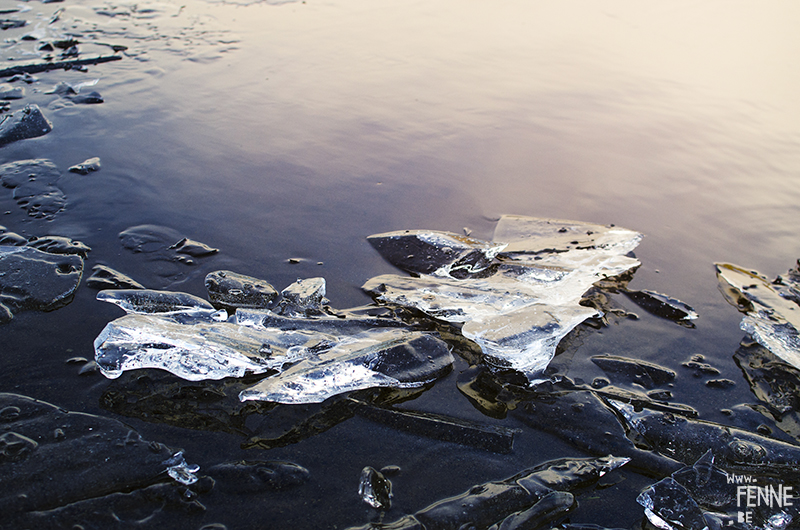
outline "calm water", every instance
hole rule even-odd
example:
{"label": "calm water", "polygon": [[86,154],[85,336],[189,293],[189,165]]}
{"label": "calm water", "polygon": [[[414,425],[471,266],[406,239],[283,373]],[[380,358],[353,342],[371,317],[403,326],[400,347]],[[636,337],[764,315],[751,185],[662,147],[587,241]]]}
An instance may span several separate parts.
{"label": "calm water", "polygon": [[[73,32],[82,43],[101,42],[129,46],[123,60],[79,71],[42,73],[12,110],[36,102],[55,125],[51,134],[0,148],[0,164],[27,158],[49,158],[63,170],[94,155],[102,158],[103,170],[88,176],[68,174],[60,183],[69,203],[52,221],[28,219],[6,191],[0,190],[0,224],[25,235],[58,234],[81,240],[93,248],[86,265],[106,264],[153,288],[181,290],[204,296],[203,277],[212,270],[229,269],[265,279],[280,289],[300,277],[325,276],[332,306],[342,308],[369,302],[359,286],[371,276],[393,271],[364,240],[368,234],[408,228],[434,228],[490,239],[497,216],[507,213],[615,224],[646,234],[636,253],[642,264],[630,286],[661,291],[689,303],[701,314],[694,330],[646,316],[587,336],[574,354],[570,376],[589,380],[603,374],[587,357],[606,352],[653,361],[678,371],[675,400],[696,407],[707,420],[727,421],[719,410],[755,400],[731,358],[741,340],[740,315],[719,295],[712,262],[730,261],[773,277],[793,266],[800,253],[796,228],[800,219],[800,32],[800,6],[792,2],[675,2],[645,5],[640,2],[316,1],[282,3],[190,0],[135,3],[70,0],[58,4],[23,3],[29,27],[2,32],[10,39],[35,30]],[[187,460],[205,467],[237,459],[288,459],[310,469],[312,481],[287,493],[205,501],[207,514],[187,521],[187,529],[218,521],[232,528],[342,528],[376,519],[377,513],[357,498],[358,476],[363,466],[401,465],[388,521],[486,481],[503,478],[549,458],[584,454],[546,434],[483,416],[456,389],[455,380],[468,364],[459,358],[454,372],[406,407],[522,429],[511,455],[499,455],[409,435],[356,418],[294,445],[269,451],[240,449],[241,436],[122,417],[148,438],[186,449]],[[120,310],[94,300],[95,292],[82,285],[72,305],[48,314],[22,313],[0,330],[3,365],[0,389],[28,395],[74,410],[105,414],[99,399],[112,383],[98,375],[80,376],[66,358],[93,355],[92,340]],[[156,264],[121,248],[118,232],[141,223],[163,225],[220,249],[220,254],[164,278],[152,272]],[[629,528],[643,517],[634,497],[651,480],[624,472],[622,481],[599,498],[583,499],[573,521]],[[738,384],[729,390],[710,390],[679,365],[697,352]],[[102,105],[73,105],[45,92],[61,80],[72,84],[97,79]],[[12,60],[30,59],[33,45],[6,43],[0,53]],[[56,9],[63,9],[58,24],[46,24]]]}

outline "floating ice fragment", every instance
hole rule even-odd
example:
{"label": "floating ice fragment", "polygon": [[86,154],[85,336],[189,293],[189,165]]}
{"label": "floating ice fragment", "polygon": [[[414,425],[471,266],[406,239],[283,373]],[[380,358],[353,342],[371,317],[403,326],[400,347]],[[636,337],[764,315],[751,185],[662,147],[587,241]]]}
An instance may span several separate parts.
{"label": "floating ice fragment", "polygon": [[362,471],[359,483],[358,493],[362,500],[374,508],[383,510],[387,510],[391,508],[392,491],[392,483],[380,472],[370,466],[366,466]]}
{"label": "floating ice fragment", "polygon": [[638,305],[653,314],[676,322],[685,324],[691,320],[697,319],[698,315],[694,309],[683,302],[663,294],[648,290],[624,290],[623,292]]}
{"label": "floating ice fragment", "polygon": [[324,278],[319,277],[315,278],[299,279],[281,292],[281,299],[275,311],[280,314],[290,316],[304,316],[319,315],[323,314],[322,305],[328,301],[324,297],[326,293],[326,283]]}
{"label": "floating ice fragment", "polygon": [[395,275],[378,276],[367,281],[362,288],[379,301],[414,308],[440,320],[461,325],[463,335],[479,344],[489,363],[522,371],[531,382],[536,382],[554,355],[559,341],[576,326],[599,312],[579,304],[582,296],[596,281],[621,274],[639,265],[638,261],[624,255],[636,247],[642,236],[630,230],[584,223],[504,215],[498,223],[492,243],[447,233],[424,231],[395,232],[370,236],[369,240],[390,262],[421,277],[412,278]]}
{"label": "floating ice fragment", "polygon": [[430,334],[390,328],[370,330],[327,344],[321,344],[318,350],[309,353],[298,362],[279,374],[265,379],[256,385],[240,393],[240,400],[261,400],[285,403],[317,403],[337,394],[374,387],[416,388],[439,378],[451,369],[453,358],[444,342]]}
{"label": "floating ice fragment", "polygon": [[170,458],[163,463],[164,465],[168,466],[166,470],[168,475],[179,483],[186,485],[194,484],[198,479],[195,474],[201,468],[197,465],[191,465],[186,462],[182,451],[178,451]]}
{"label": "floating ice fragment", "polygon": [[[249,373],[263,373],[280,367],[286,362],[290,361],[285,352],[275,347],[266,352],[263,345],[277,342],[275,334],[227,322],[213,321],[212,312],[141,314],[130,314],[110,322],[94,341],[96,361],[102,373],[109,378],[119,377],[125,370],[145,368],[158,368],[166,370],[184,379],[195,381],[231,377],[241,377]],[[98,296],[108,292],[103,290]]]}
{"label": "floating ice fragment", "polygon": [[179,241],[167,248],[174,249],[177,253],[189,255],[195,257],[202,257],[217,253],[219,250],[211,247],[203,243],[184,237]]}
{"label": "floating ice fragment", "polygon": [[750,271],[732,264],[716,263],[716,269],[721,291],[727,300],[741,311],[746,314],[739,327],[749,334],[760,344],[782,359],[796,368],[800,368],[800,300],[800,285],[797,268],[789,271],[786,278],[779,278],[771,283],[762,275],[755,271]]}
{"label": "floating ice fragment", "polygon": [[283,461],[241,461],[219,464],[211,467],[208,471],[216,480],[218,485],[223,489],[235,493],[243,494],[250,493],[258,493],[271,490],[281,490],[295,487],[304,483],[309,479],[310,474],[307,469],[295,463]]}
{"label": "floating ice fragment", "polygon": [[99,157],[92,157],[80,163],[70,167],[68,171],[84,175],[97,171],[101,168],[101,163]]}
{"label": "floating ice fragment", "polygon": [[129,313],[144,314],[159,313],[164,314],[177,313],[210,314],[218,311],[212,305],[203,299],[186,293],[143,289],[110,289],[99,292],[96,299],[117,305]]}
{"label": "floating ice fragment", "polygon": [[591,361],[602,369],[609,375],[624,375],[629,381],[640,385],[647,389],[652,389],[673,382],[676,376],[674,371],[658,365],[637,359],[632,359],[613,355],[606,354],[591,357]]}

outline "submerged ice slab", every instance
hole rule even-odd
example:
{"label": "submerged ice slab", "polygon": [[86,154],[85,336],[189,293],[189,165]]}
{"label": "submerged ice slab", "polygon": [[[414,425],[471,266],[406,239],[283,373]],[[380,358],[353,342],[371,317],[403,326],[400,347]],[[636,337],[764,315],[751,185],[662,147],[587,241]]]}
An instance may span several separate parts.
{"label": "submerged ice slab", "polygon": [[498,223],[492,243],[443,232],[425,231],[392,232],[369,237],[371,244],[392,263],[420,277],[384,275],[368,280],[362,287],[378,301],[417,309],[435,318],[462,326],[463,335],[477,343],[492,364],[522,371],[533,382],[539,377],[554,355],[559,341],[576,326],[599,312],[579,304],[583,294],[597,281],[619,275],[639,265],[638,261],[625,255],[636,247],[641,238],[641,234],[625,229],[577,222],[504,215]]}
{"label": "submerged ice slab", "polygon": [[732,264],[718,263],[716,266],[720,289],[727,300],[745,314],[740,327],[754,338],[757,342],[794,367],[800,369],[800,271],[796,268],[789,271],[787,275],[771,282],[764,276],[755,271],[750,271]]}

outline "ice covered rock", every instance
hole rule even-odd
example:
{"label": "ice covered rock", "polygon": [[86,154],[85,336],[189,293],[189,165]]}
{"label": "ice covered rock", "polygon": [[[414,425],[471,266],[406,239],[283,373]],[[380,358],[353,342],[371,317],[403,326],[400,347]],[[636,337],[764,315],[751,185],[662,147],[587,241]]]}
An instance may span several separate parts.
{"label": "ice covered rock", "polygon": [[208,274],[205,279],[205,283],[209,300],[217,307],[226,309],[232,312],[237,308],[268,308],[271,302],[278,297],[278,291],[266,281],[229,271],[215,271]]}
{"label": "ice covered rock", "polygon": [[321,402],[334,395],[372,387],[415,388],[433,381],[450,371],[453,359],[445,343],[431,334],[395,328],[383,329],[378,328],[319,344],[309,352],[308,347],[301,360],[277,375],[265,379],[256,385],[239,393],[241,400],[261,400],[285,403],[310,403]]}
{"label": "ice covered rock", "polygon": [[559,341],[576,326],[588,318],[598,315],[597,310],[580,305],[581,297],[595,282],[621,274],[639,265],[639,261],[625,255],[635,248],[641,238],[640,234],[626,229],[575,222],[504,215],[497,224],[492,242],[484,242],[447,233],[424,231],[395,232],[370,236],[369,241],[392,263],[420,277],[384,275],[369,279],[362,287],[378,301],[417,309],[435,318],[461,326],[462,335],[478,343],[490,364],[522,371],[532,382],[537,381],[554,355]]}
{"label": "ice covered rock", "polygon": [[31,138],[42,136],[48,133],[52,130],[52,124],[42,113],[38,106],[34,104],[30,104],[20,110],[6,116],[0,122],[0,147],[16,141]]}
{"label": "ice covered rock", "polygon": [[[33,159],[13,162],[0,166],[0,182],[4,187],[13,189],[13,199],[33,217],[51,219],[65,207],[66,197],[56,184],[62,174],[51,161],[45,159]],[[0,135],[0,145],[2,145],[2,139]],[[2,131],[2,124],[0,124],[0,131]]]}
{"label": "ice covered rock", "polygon": [[8,100],[19,99],[23,98],[25,94],[24,87],[16,87],[6,83],[2,83],[4,84],[0,84],[0,100]]}
{"label": "ice covered rock", "polygon": [[800,446],[773,439],[751,432],[708,421],[693,419],[670,413],[641,408],[609,398],[608,403],[617,410],[626,423],[626,431],[635,433],[639,439],[656,451],[689,465],[700,460],[709,449],[715,454],[715,465],[725,471],[739,474],[766,475],[795,474],[800,456]]}
{"label": "ice covered rock", "polygon": [[745,269],[732,264],[716,263],[716,269],[721,291],[727,300],[745,314],[740,327],[759,343],[780,358],[800,370],[800,274],[797,268],[790,270],[786,277],[780,277],[772,282],[758,272]]}
{"label": "ice covered rock", "polygon": [[81,280],[83,269],[83,259],[78,255],[60,255],[48,253],[26,246],[0,246],[0,314],[0,322],[10,319],[10,315],[27,310],[50,311],[69,304]]}
{"label": "ice covered rock", "polygon": [[323,315],[323,304],[327,303],[327,299],[324,298],[326,293],[326,283],[324,278],[318,277],[316,278],[299,279],[281,292],[281,299],[275,309],[276,313],[289,316],[302,316]]}

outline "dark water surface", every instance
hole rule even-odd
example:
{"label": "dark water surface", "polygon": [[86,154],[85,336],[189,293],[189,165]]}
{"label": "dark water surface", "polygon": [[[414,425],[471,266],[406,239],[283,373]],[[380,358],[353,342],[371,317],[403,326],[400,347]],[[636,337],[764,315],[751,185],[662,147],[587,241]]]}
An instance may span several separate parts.
{"label": "dark water surface", "polygon": [[[366,243],[366,235],[393,230],[423,228],[460,232],[467,226],[475,237],[490,239],[496,220],[505,213],[616,224],[646,234],[635,254],[642,264],[630,286],[664,292],[693,306],[700,315],[693,330],[646,314],[621,295],[617,301],[642,317],[583,335],[567,375],[589,381],[604,373],[587,358],[605,352],[656,362],[676,371],[675,401],[692,405],[708,421],[730,421],[720,410],[755,401],[732,357],[742,338],[740,315],[719,293],[712,263],[726,260],[774,277],[792,267],[800,254],[797,233],[800,210],[800,63],[799,5],[789,2],[675,2],[651,6],[638,2],[316,1],[281,3],[190,0],[134,3],[72,0],[47,5],[36,0],[19,4],[28,27],[3,31],[2,38],[16,39],[33,31],[74,34],[86,56],[96,41],[127,46],[122,60],[73,71],[40,72],[22,100],[11,101],[11,111],[36,102],[54,125],[52,133],[0,147],[0,163],[47,157],[66,173],[59,184],[67,198],[66,208],[51,220],[30,219],[3,188],[0,194],[0,224],[23,235],[67,235],[91,246],[85,274],[98,262],[124,272],[145,285],[205,295],[203,280],[208,271],[228,269],[267,280],[280,290],[298,278],[325,276],[332,306],[342,308],[368,303],[359,286],[376,275],[395,271]],[[356,417],[298,443],[275,449],[241,449],[242,435],[180,426],[182,422],[117,415],[148,438],[185,449],[187,460],[204,468],[234,460],[289,460],[309,469],[311,479],[297,489],[203,500],[207,513],[185,519],[187,529],[218,521],[232,528],[343,528],[377,519],[378,513],[357,498],[358,478],[363,466],[399,465],[389,521],[486,481],[501,479],[550,458],[586,455],[547,433],[483,415],[456,389],[456,378],[469,364],[458,357],[454,371],[405,407],[521,429],[511,454],[502,455],[408,434]],[[22,393],[72,410],[107,415],[100,398],[118,384],[95,374],[79,376],[71,357],[93,358],[92,340],[121,311],[94,299],[96,292],[82,284],[72,304],[51,313],[22,313],[0,328],[0,391]],[[191,266],[154,262],[122,248],[118,233],[141,224],[161,225],[221,250]],[[630,529],[643,518],[635,495],[653,480],[623,470],[621,482],[582,502],[572,520]],[[94,80],[105,102],[86,106],[45,92],[61,81],[73,84]],[[680,364],[698,353],[737,385],[725,390],[709,388]],[[0,51],[10,65],[35,59],[35,43],[6,41]],[[65,172],[68,167],[98,155],[103,169],[85,176]],[[60,9],[58,23],[47,22]]]}

